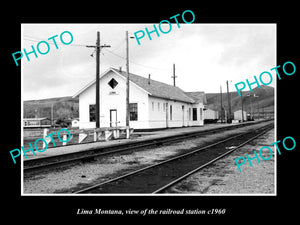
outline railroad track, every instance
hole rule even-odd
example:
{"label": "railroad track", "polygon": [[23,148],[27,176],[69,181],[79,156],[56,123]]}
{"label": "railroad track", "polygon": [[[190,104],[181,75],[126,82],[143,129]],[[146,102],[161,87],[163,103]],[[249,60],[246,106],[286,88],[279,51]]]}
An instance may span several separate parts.
{"label": "railroad track", "polygon": [[[66,154],[32,159],[23,161],[24,165],[23,169],[24,173],[36,172],[73,164],[75,163],[92,161],[99,157],[112,154],[124,152],[143,150],[146,148],[158,146],[180,141],[185,140],[189,138],[193,138],[208,134],[215,133],[236,129],[241,127],[250,126],[258,123],[245,123],[233,126],[229,126],[196,132],[190,133],[179,134],[171,136],[133,142],[121,144],[113,146],[105,147],[100,147],[93,149],[85,151],[68,153]],[[262,122],[267,122],[266,120]]]}
{"label": "railroad track", "polygon": [[161,193],[168,188],[196,172],[209,165],[239,148],[270,130],[274,128],[274,124],[272,123],[250,132],[246,132],[235,135],[218,142],[189,152],[163,161],[129,173],[121,176],[74,192],[75,194],[96,193],[149,193]]}

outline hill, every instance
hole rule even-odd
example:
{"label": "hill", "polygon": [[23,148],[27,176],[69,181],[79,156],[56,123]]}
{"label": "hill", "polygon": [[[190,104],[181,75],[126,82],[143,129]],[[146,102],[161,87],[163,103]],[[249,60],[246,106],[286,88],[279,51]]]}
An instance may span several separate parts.
{"label": "hill", "polygon": [[[252,102],[253,112],[257,112],[259,107],[260,111],[264,110],[264,112],[274,112],[274,96],[275,90],[273,87],[262,85],[261,88],[255,87],[252,92],[246,91],[242,93],[243,99],[243,105],[245,111],[246,109],[249,113],[251,109],[251,100]],[[220,93],[206,93],[207,107],[211,109],[220,111],[221,103],[221,98]],[[230,92],[231,100],[231,111],[233,112],[241,109],[241,98],[237,92]],[[227,112],[228,109],[228,101],[227,92],[223,92],[222,96],[222,100],[223,106]],[[253,97],[254,94],[257,97]]]}
{"label": "hill", "polygon": [[[58,119],[79,118],[79,101],[78,97],[73,99],[70,95],[65,97],[51,98],[45,99],[24,101],[24,118],[45,117],[51,118],[51,109],[53,106],[53,116],[54,120]],[[269,86],[261,86],[261,88],[255,87],[252,92],[248,91],[243,92],[243,102],[244,110],[250,113],[251,107],[251,100],[252,102],[253,112],[257,112],[259,107],[260,112],[274,112],[274,88]],[[220,111],[221,100],[220,93],[206,93],[207,104],[207,108]],[[241,98],[237,92],[230,92],[231,98],[231,111],[233,112],[241,109]],[[228,106],[227,93],[222,93],[223,106],[227,112]],[[253,98],[253,94],[258,97]]]}
{"label": "hill", "polygon": [[73,99],[70,95],[65,97],[49,98],[48,99],[32,100],[24,101],[23,106],[24,113],[23,117],[25,118],[44,117],[51,118],[51,112],[53,106],[53,116],[54,120],[58,119],[71,118],[78,118],[79,116],[79,101],[78,97]]}

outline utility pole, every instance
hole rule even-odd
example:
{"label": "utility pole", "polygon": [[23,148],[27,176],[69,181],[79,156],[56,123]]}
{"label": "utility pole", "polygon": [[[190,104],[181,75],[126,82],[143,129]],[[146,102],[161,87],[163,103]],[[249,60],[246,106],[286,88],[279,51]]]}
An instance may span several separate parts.
{"label": "utility pole", "polygon": [[220,92],[221,106],[221,123],[223,123],[223,109],[222,96],[222,86],[220,86]]}
{"label": "utility pole", "polygon": [[99,82],[100,70],[100,54],[101,48],[108,47],[112,47],[109,45],[100,45],[100,33],[101,32],[97,31],[97,36],[96,45],[94,46],[87,45],[86,47],[91,48],[96,48],[96,128],[100,128],[100,105],[99,101],[100,97],[100,86]]}
{"label": "utility pole", "polygon": [[242,90],[241,92],[241,96],[242,110],[242,122],[244,122],[244,118],[243,109],[243,101]]}
{"label": "utility pole", "polygon": [[129,125],[130,117],[129,100],[129,79],[130,81],[129,72],[129,46],[128,35],[128,31],[126,31],[126,70],[127,74],[126,87],[126,139],[129,139],[130,137],[130,129]]}
{"label": "utility pole", "polygon": [[175,64],[173,64],[173,76],[170,78],[173,78],[173,84],[174,88],[176,85],[176,81],[174,80],[178,77],[176,76],[175,75]]}
{"label": "utility pole", "polygon": [[99,100],[100,94],[99,80],[100,72],[100,32],[97,32],[96,50],[96,128],[100,128],[100,104]]}
{"label": "utility pole", "polygon": [[257,102],[257,105],[258,117],[257,119],[259,120],[260,115],[259,114],[259,104]]}
{"label": "utility pole", "polygon": [[[259,103],[260,102],[256,101],[257,102],[258,114],[258,121],[260,116],[259,109]],[[255,95],[255,92],[253,95],[255,101],[255,98],[258,98],[260,96]]]}
{"label": "utility pole", "polygon": [[254,116],[253,107],[253,102],[250,94],[250,103],[251,107],[250,105],[251,109],[251,120],[254,120]]}
{"label": "utility pole", "polygon": [[52,103],[51,108],[51,125],[53,126],[54,125],[54,121],[53,114],[54,103]]}
{"label": "utility pole", "polygon": [[229,91],[228,80],[226,81],[227,87],[227,92],[228,106],[228,114],[229,112],[228,119],[229,117],[228,122],[229,123],[231,123],[231,95]]}

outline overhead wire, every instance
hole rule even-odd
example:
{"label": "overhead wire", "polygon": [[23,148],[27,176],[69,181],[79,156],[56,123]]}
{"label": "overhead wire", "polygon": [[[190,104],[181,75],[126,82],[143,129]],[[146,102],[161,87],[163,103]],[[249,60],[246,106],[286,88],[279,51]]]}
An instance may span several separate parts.
{"label": "overhead wire", "polygon": [[[161,68],[153,67],[145,65],[138,63],[135,62],[129,59],[129,63],[130,62],[139,66],[152,69],[164,71],[168,71],[171,69]],[[115,53],[110,50],[106,49],[105,51],[107,51],[113,55],[123,59],[126,60],[126,58]]]}
{"label": "overhead wire", "polygon": [[[164,68],[160,68],[149,66],[139,63],[133,61],[129,59],[129,63],[130,62],[138,66],[140,66],[146,68],[158,70],[163,71],[170,71],[170,69]],[[24,36],[23,40],[28,41],[37,42],[44,41],[48,41],[46,40],[42,40],[39,38],[27,35],[24,35]],[[126,58],[108,49],[106,49],[104,50],[111,54],[124,60],[126,60]],[[114,51],[115,51],[121,47],[125,43],[123,40],[119,42],[114,49]],[[79,47],[85,47],[89,45],[79,44],[72,44],[68,46]],[[56,43],[60,45],[64,45],[65,44],[59,41],[56,41]],[[47,42],[48,44],[55,45],[55,44],[51,42]]]}
{"label": "overhead wire", "polygon": [[116,51],[125,44],[125,40],[121,40],[119,43],[114,46],[112,46],[112,51]]}
{"label": "overhead wire", "polygon": [[[35,42],[47,41],[46,39],[44,40],[39,39],[41,38],[31,37],[33,36],[24,35],[23,41],[24,40]],[[80,44],[73,44],[69,46],[80,47],[85,47],[88,45]],[[55,41],[56,43],[61,45],[65,45],[65,44],[59,41]],[[48,44],[55,45],[55,44],[51,42],[47,42]]]}

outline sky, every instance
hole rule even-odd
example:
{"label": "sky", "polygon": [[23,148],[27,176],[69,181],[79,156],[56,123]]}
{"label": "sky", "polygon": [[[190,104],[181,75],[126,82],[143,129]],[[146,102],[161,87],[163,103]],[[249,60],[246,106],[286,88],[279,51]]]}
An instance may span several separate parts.
{"label": "sky", "polygon": [[[173,63],[176,68],[176,86],[185,91],[203,91],[207,93],[216,93],[220,91],[220,85],[226,91],[226,80],[229,80],[229,91],[236,91],[234,84],[245,80],[254,81],[254,76],[258,77],[262,71],[269,71],[276,78],[275,71],[269,70],[276,66],[276,24],[188,24],[180,23],[180,28],[174,23],[170,32],[166,34],[159,32],[159,38],[155,32],[151,34],[152,40],[146,36],[140,40],[140,46],[134,38],[129,38],[129,72],[145,77],[151,74],[151,79],[173,85]],[[110,67],[120,68],[126,72],[126,39],[125,32],[129,31],[129,36],[133,37],[135,32],[143,30],[147,27],[149,31],[153,30],[153,24],[22,24],[22,51],[25,47],[27,52],[31,52],[31,45],[36,49],[38,43],[43,40],[49,43],[50,49],[47,54],[42,55],[37,52],[38,58],[35,58],[34,54],[29,54],[30,62],[24,55],[21,61],[22,81],[22,100],[30,100],[57,97],[72,96],[95,78],[96,70],[96,59],[94,48],[87,48],[86,45],[95,45],[98,30],[100,34],[100,45],[110,45],[110,48],[102,48],[100,56],[100,74]],[[73,34],[73,42],[67,46],[60,42],[59,35],[66,30]],[[52,42],[46,39],[58,35],[57,39],[58,50]],[[45,44],[41,44],[39,49],[43,52],[47,50]],[[67,34],[63,34],[63,39],[66,43],[70,40]],[[169,26],[164,24],[161,29],[168,30]],[[275,78],[270,86],[275,86]]]}

